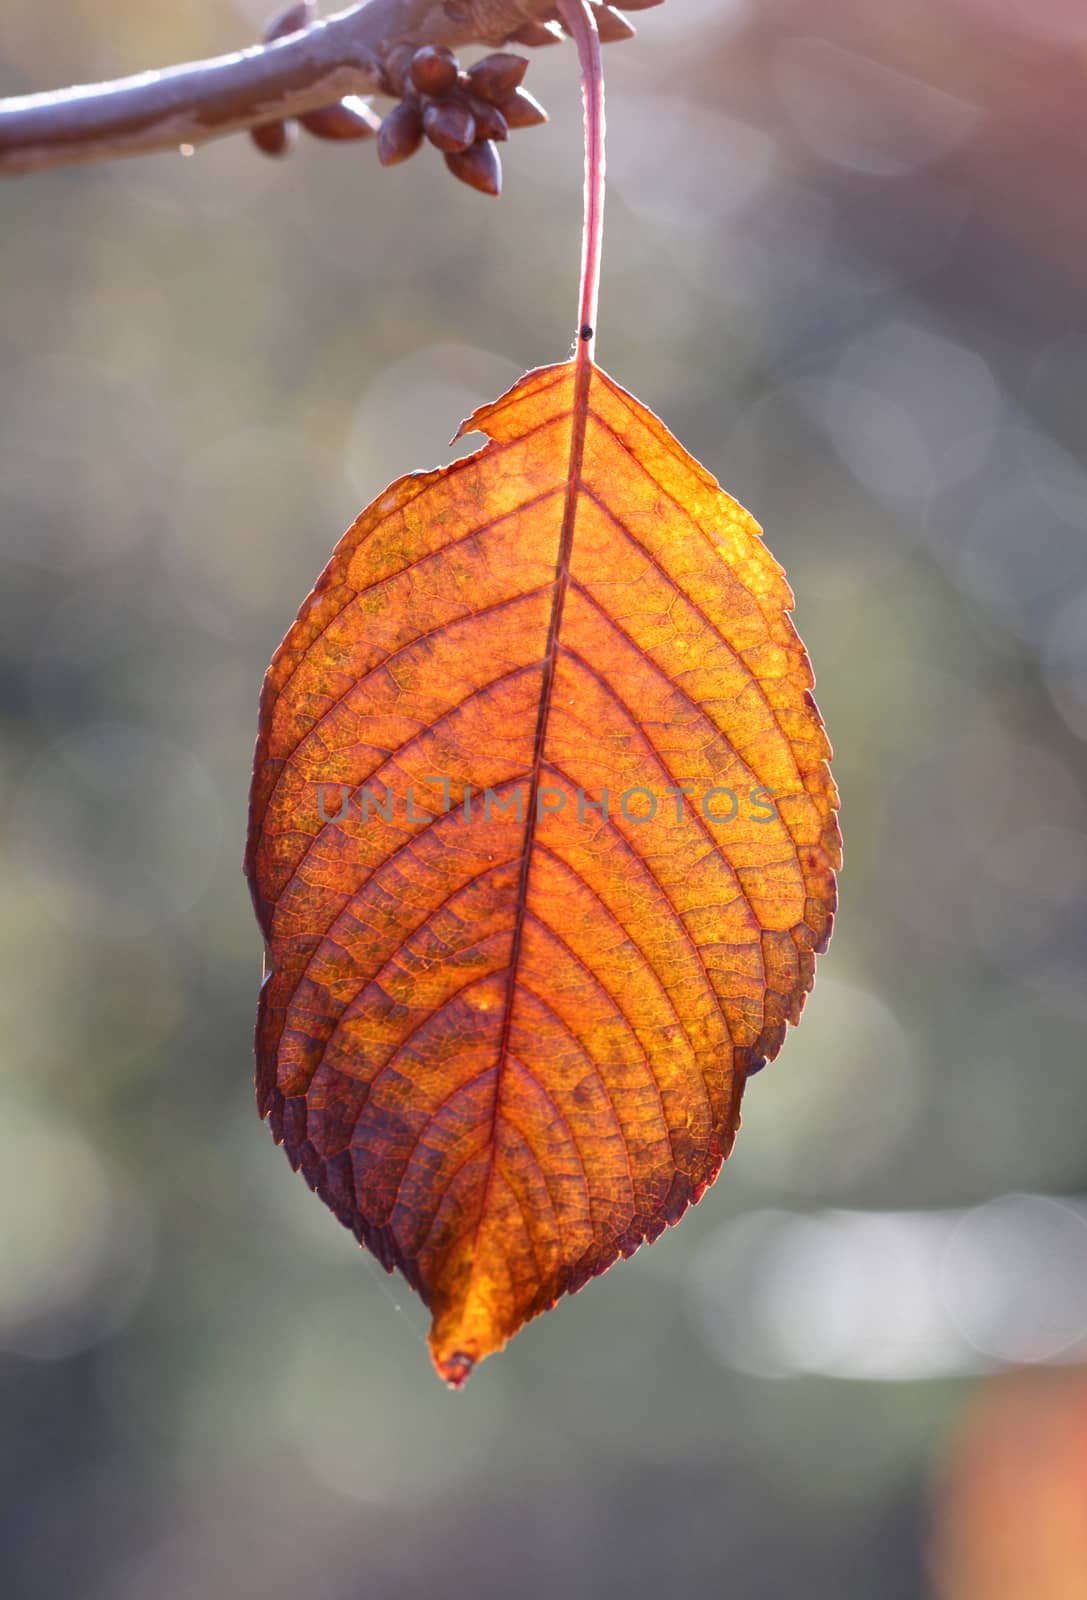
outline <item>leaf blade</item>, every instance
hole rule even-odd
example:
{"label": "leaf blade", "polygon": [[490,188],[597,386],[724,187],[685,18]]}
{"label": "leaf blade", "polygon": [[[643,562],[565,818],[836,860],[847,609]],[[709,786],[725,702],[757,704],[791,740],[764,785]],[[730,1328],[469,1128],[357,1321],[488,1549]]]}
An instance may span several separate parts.
{"label": "leaf blade", "polygon": [[[673,1221],[711,1182],[732,1145],[745,1076],[779,1048],[787,1021],[796,1021],[833,919],[837,800],[806,654],[787,615],[793,597],[753,521],[645,408],[587,361],[536,370],[462,425],[491,441],[463,462],[397,482],[349,529],[270,667],[262,702],[246,865],[269,956],[258,1021],[258,1099],[290,1157],[361,1241],[414,1284],[434,1312],[431,1346],[440,1373],[455,1384],[529,1319]],[[687,782],[698,791],[767,789],[779,798],[774,818],[722,824],[678,792],[647,821],[597,810],[605,789],[660,794]],[[353,808],[340,823],[321,822],[316,792],[322,782],[350,788]],[[366,801],[411,790],[428,822],[386,817]],[[463,806],[465,787],[506,801],[507,813]],[[446,779],[453,810],[436,814],[435,774]]]}

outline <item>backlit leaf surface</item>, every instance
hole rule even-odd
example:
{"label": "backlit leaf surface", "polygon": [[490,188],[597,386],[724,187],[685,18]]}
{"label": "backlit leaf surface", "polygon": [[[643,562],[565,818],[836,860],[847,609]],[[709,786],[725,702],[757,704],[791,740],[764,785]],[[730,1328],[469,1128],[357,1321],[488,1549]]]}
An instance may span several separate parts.
{"label": "backlit leaf surface", "polygon": [[267,949],[257,1035],[259,1108],[295,1163],[341,1221],[389,1268],[401,1270],[432,1311],[431,1348],[439,1372],[454,1385],[531,1318],[675,1221],[715,1177],[734,1140],[745,1079],[781,1047],[786,1022],[796,1022],[832,925],[840,850],[834,790],[807,657],[787,614],[793,598],[755,523],[645,408],[588,361],[535,370],[463,426],[491,440],[471,458],[396,482],[349,529],[272,663],[263,692],[246,867]]}

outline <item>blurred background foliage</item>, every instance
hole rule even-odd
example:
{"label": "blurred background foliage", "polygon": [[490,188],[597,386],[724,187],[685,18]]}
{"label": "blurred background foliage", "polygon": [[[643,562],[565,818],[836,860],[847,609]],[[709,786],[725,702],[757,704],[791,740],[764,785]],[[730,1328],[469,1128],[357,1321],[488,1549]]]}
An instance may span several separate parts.
{"label": "blurred background foliage", "polygon": [[[42,1600],[259,1600],[713,1593],[832,1600],[1080,1600],[1086,1583],[1087,1393],[1087,1073],[1087,587],[1086,8],[1070,0],[672,0],[639,18],[640,40],[608,50],[611,187],[600,356],[759,517],[791,577],[837,755],[847,848],[839,930],[802,1028],[750,1090],[736,1157],[684,1225],[528,1330],[458,1397],[439,1389],[421,1343],[426,1314],[340,1231],[276,1151],[252,1111],[251,1028],[261,953],[239,867],[257,694],[265,664],[344,525],[396,472],[439,463],[458,420],[528,366],[561,358],[571,336],[580,221],[580,115],[572,50],[541,51],[528,76],[554,122],[512,140],[499,204],[451,183],[434,152],[383,173],[370,146],[301,145],[289,164],[262,161],[242,138],[198,152],[21,180],[0,188],[5,317],[0,322],[0,1005],[5,1083],[0,1139],[0,1344],[5,1594]],[[6,0],[0,35],[0,92],[115,75],[249,43],[266,19],[263,0]]]}

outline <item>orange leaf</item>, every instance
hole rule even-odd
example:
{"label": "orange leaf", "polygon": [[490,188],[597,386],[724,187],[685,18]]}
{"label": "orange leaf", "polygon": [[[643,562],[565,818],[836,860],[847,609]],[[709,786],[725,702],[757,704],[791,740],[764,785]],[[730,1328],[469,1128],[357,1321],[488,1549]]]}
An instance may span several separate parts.
{"label": "orange leaf", "polygon": [[246,867],[267,950],[257,1034],[259,1107],[292,1160],[337,1216],[390,1269],[399,1268],[432,1310],[431,1348],[439,1372],[453,1385],[536,1315],[675,1221],[715,1177],[734,1140],[745,1079],[779,1050],[787,1021],[796,1022],[832,925],[841,836],[808,659],[786,613],[793,599],[754,522],[645,408],[587,360],[534,371],[463,425],[491,439],[478,453],[438,471],[401,478],[347,532],[272,663],[263,689]]}

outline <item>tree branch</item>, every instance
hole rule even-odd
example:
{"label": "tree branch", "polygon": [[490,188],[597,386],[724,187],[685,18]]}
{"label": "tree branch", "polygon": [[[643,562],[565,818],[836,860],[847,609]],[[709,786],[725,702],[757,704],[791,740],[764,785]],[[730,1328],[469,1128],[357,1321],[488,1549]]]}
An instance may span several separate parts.
{"label": "tree branch", "polygon": [[0,101],[0,177],[196,145],[249,128],[311,112],[352,95],[401,94],[404,65],[416,47],[432,43],[453,49],[474,45],[500,45],[528,24],[537,29],[554,11],[555,0],[366,0],[286,38],[225,56],[106,83]]}

